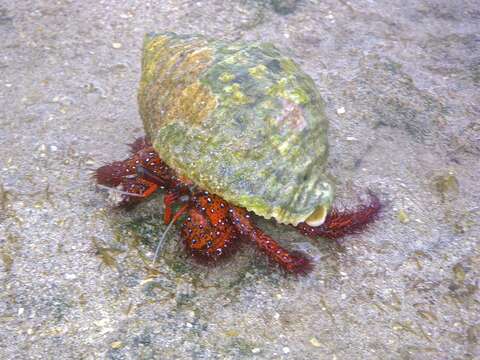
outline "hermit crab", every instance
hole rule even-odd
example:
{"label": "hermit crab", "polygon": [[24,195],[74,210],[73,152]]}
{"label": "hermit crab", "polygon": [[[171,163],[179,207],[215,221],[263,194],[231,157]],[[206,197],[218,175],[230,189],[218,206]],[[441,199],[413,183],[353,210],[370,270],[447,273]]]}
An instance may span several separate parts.
{"label": "hermit crab", "polygon": [[100,186],[112,188],[120,195],[119,206],[133,205],[160,189],[164,191],[164,220],[167,225],[182,221],[181,232],[187,251],[197,258],[213,263],[224,257],[243,239],[250,240],[274,262],[287,272],[299,274],[307,272],[311,267],[310,259],[302,253],[288,251],[255,225],[252,213],[294,227],[311,238],[323,237],[332,239],[360,231],[376,217],[381,206],[377,197],[371,194],[369,202],[352,210],[338,210],[332,207],[334,192],[333,185],[324,169],[328,152],[327,134],[328,122],[325,116],[323,102],[311,78],[303,72],[295,62],[281,54],[274,45],[262,43],[225,42],[194,35],[163,34],[148,34],[144,41],[141,78],[138,99],[140,111],[147,137],[138,139],[131,145],[132,154],[128,159],[101,166],[94,174]]}

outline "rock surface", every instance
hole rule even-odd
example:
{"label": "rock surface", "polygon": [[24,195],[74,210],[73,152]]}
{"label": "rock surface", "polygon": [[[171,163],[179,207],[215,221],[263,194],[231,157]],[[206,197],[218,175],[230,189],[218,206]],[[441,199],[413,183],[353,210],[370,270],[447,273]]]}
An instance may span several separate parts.
{"label": "rock surface", "polygon": [[[289,14],[277,14],[271,2],[250,0],[160,1],[3,1],[0,7],[0,242],[0,359],[194,359],[359,359],[410,359],[479,358],[480,300],[478,285],[480,269],[479,222],[480,91],[479,10],[475,1],[420,0],[416,1],[299,1]],[[125,157],[129,148],[125,144],[143,134],[136,101],[143,34],[150,31],[193,32],[224,39],[263,40],[274,42],[312,76],[325,100],[330,121],[330,170],[337,178],[339,200],[348,205],[367,187],[381,195],[386,207],[379,221],[365,232],[336,243],[309,240],[290,229],[265,220],[257,220],[262,227],[289,248],[303,250],[312,257],[316,266],[310,275],[298,279],[281,275],[245,243],[234,258],[215,267],[200,266],[184,256],[177,229],[172,231],[155,269],[150,267],[154,245],[163,230],[161,194],[129,212],[111,209],[104,194],[96,191],[90,171],[105,162]]]}

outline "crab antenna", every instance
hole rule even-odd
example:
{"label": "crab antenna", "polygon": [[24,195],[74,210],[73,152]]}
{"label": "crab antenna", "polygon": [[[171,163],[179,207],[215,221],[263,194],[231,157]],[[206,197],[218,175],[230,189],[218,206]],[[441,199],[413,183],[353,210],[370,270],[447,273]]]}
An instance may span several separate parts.
{"label": "crab antenna", "polygon": [[142,165],[137,165],[136,168],[136,174],[141,177],[158,185],[164,185],[165,181],[160,178],[153,173]]}
{"label": "crab antenna", "polygon": [[166,235],[173,224],[177,219],[174,216],[163,233],[157,245],[154,256],[152,262],[151,267],[155,266],[156,260],[158,256],[160,249],[161,249],[165,239]]}
{"label": "crab antenna", "polygon": [[123,195],[135,197],[144,197],[144,195],[140,194],[123,191],[116,188],[103,185],[99,184],[95,185],[99,188],[118,193]]}

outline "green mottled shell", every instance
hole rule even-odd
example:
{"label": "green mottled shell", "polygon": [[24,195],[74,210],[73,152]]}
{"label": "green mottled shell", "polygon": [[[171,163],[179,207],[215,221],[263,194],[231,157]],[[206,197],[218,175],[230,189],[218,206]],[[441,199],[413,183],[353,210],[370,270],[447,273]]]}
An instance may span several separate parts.
{"label": "green mottled shell", "polygon": [[281,223],[296,224],[304,220],[320,206],[329,207],[333,196],[333,187],[323,171],[328,151],[327,134],[328,123],[323,111],[323,102],[312,80],[290,59],[283,56],[272,44],[215,41],[199,36],[182,36],[171,33],[146,35],[142,63],[142,76],[138,95],[140,111],[147,134],[152,141],[161,158],[170,166],[202,188],[217,194],[233,204],[243,207],[266,218],[274,218]]}

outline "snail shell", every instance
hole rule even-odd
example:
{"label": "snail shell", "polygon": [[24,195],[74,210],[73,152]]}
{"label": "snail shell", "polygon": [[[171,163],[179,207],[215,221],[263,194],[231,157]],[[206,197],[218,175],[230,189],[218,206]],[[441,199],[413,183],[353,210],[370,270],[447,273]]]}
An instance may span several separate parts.
{"label": "snail shell", "polygon": [[322,223],[333,199],[333,186],[324,170],[328,149],[327,134],[328,122],[324,112],[324,104],[312,79],[302,71],[294,61],[282,55],[276,47],[268,43],[225,42],[194,35],[185,36],[169,33],[147,35],[144,42],[142,64],[142,74],[138,96],[140,112],[147,134],[160,156],[168,165],[200,187],[218,195],[230,202],[266,218],[275,218],[278,222],[295,225],[303,221],[316,225]]}

